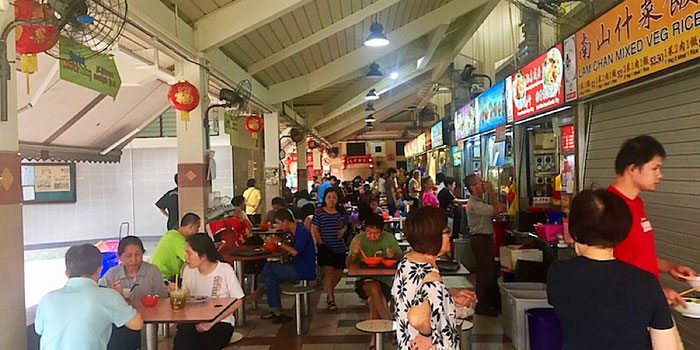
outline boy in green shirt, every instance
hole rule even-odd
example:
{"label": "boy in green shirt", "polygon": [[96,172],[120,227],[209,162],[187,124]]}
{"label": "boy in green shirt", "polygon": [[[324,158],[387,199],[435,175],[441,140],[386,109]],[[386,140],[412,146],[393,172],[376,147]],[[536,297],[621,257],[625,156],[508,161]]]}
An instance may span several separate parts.
{"label": "boy in green shirt", "polygon": [[[384,221],[380,216],[375,214],[369,217],[365,220],[365,232],[356,236],[350,244],[351,252],[347,259],[347,264],[360,264],[362,260],[362,251],[368,256],[382,256],[386,258],[398,260],[402,259],[403,253],[396,238],[391,234],[383,231]],[[355,286],[355,290],[359,297],[367,300],[370,319],[391,319],[387,303],[387,300],[391,298],[391,288],[393,280],[393,276],[377,276],[375,277],[364,277],[357,280]]]}
{"label": "boy in green shirt", "polygon": [[156,247],[151,258],[151,264],[157,266],[163,275],[163,279],[167,281],[172,279],[175,275],[179,273],[185,261],[185,250],[186,238],[199,232],[201,221],[200,217],[193,213],[186,213],[181,220],[180,227],[176,230],[170,230],[161,238]]}

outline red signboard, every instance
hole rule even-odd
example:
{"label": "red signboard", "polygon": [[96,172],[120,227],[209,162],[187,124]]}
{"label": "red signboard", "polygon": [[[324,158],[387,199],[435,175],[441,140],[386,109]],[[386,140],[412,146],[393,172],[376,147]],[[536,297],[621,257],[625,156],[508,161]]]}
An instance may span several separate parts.
{"label": "red signboard", "polygon": [[571,152],[575,150],[575,142],[574,125],[567,125],[562,127],[561,128],[561,150],[565,152]]}
{"label": "red signboard", "polygon": [[519,120],[539,113],[560,105],[564,102],[564,90],[563,77],[564,71],[562,53],[562,45],[560,44],[552,48],[547,52],[528,64],[519,71],[511,76],[509,80],[512,89],[511,91],[513,103],[513,120]]}
{"label": "red signboard", "polygon": [[346,164],[360,164],[364,163],[366,164],[374,162],[371,156],[348,156],[350,157],[346,157],[345,162],[346,160]]}
{"label": "red signboard", "polygon": [[426,151],[431,149],[431,133],[432,132],[428,131],[426,132],[425,133],[425,149]]}

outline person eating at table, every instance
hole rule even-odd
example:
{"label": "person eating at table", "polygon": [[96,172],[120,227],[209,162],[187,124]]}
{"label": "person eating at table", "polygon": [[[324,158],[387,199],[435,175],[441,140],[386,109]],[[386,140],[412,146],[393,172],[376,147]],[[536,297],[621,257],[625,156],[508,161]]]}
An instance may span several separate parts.
{"label": "person eating at table", "polygon": [[[396,238],[391,234],[384,231],[384,221],[379,215],[373,214],[364,220],[365,231],[355,236],[350,245],[351,252],[347,259],[347,265],[361,265],[363,256],[384,256],[388,259],[399,260],[403,257],[403,252]],[[391,297],[391,287],[393,280],[393,276],[373,276],[359,278],[355,284],[355,291],[360,298],[367,301],[369,312],[369,319],[391,319],[388,307],[387,302]],[[374,343],[369,346],[373,347]]]}
{"label": "person eating at table", "polygon": [[316,252],[311,233],[302,223],[297,223],[287,210],[282,209],[275,213],[275,220],[282,233],[293,233],[291,245],[285,242],[277,236],[273,235],[268,236],[266,242],[274,244],[292,257],[288,263],[282,263],[278,261],[268,261],[261,272],[259,282],[266,287],[260,287],[253,293],[252,298],[259,298],[267,290],[267,300],[270,312],[261,316],[261,319],[271,319],[273,324],[281,324],[292,320],[292,318],[282,313],[280,284],[287,281],[296,280],[315,280],[316,276],[315,271]]}
{"label": "person eating at table", "polygon": [[156,247],[151,258],[151,263],[159,268],[164,280],[168,281],[172,281],[176,275],[180,272],[185,260],[185,248],[186,238],[195,234],[199,231],[201,220],[199,216],[193,213],[186,213],[181,220],[180,227],[176,230],[170,230],[161,238]]}
{"label": "person eating at table", "polygon": [[143,320],[139,312],[126,303],[125,299],[113,289],[99,287],[97,283],[102,267],[102,255],[97,248],[89,243],[70,247],[65,255],[66,274],[68,280],[63,288],[49,293],[42,298],[37,308],[34,327],[36,332],[40,337],[40,349],[45,350],[106,350],[114,326],[127,328],[138,332],[143,326]]}
{"label": "person eating at table", "polygon": [[269,225],[275,223],[275,216],[276,212],[282,209],[288,210],[293,217],[294,217],[292,210],[288,208],[283,198],[279,197],[272,198],[271,205],[272,209],[265,214],[261,221],[261,225],[265,224]]}
{"label": "person eating at table", "polygon": [[391,291],[396,304],[394,319],[397,325],[396,334],[400,349],[460,349],[459,328],[457,324],[457,307],[470,307],[477,301],[474,292],[464,289],[447,289],[443,281],[436,263],[437,257],[449,251],[451,233],[447,227],[447,218],[445,212],[436,207],[422,207],[410,211],[404,225],[405,236],[413,250],[405,255],[403,259],[398,265]]}
{"label": "person eating at table", "polygon": [[197,297],[202,296],[213,298],[237,298],[234,304],[223,312],[212,322],[178,324],[173,350],[220,350],[228,345],[233,334],[235,323],[234,313],[242,304],[245,295],[231,265],[221,262],[221,258],[212,240],[206,234],[195,234],[187,239],[185,248],[186,254],[186,265],[183,270],[183,285],[189,295]]}
{"label": "person eating at table", "polygon": [[314,215],[312,221],[312,231],[317,247],[317,259],[318,265],[324,269],[324,286],[327,296],[327,309],[332,311],[337,309],[334,299],[334,290],[341,279],[345,266],[345,262],[347,254],[347,246],[344,237],[347,227],[349,223],[349,219],[345,212],[343,205],[339,203],[339,192],[334,186],[325,190],[322,205]]}
{"label": "person eating at table", "polygon": [[245,213],[245,200],[243,196],[236,196],[230,201],[234,209],[230,215],[222,219],[214,220],[210,221],[205,227],[208,234],[217,244],[221,246],[225,244],[236,246],[242,246],[246,240],[252,236],[252,224]]}
{"label": "person eating at table", "polygon": [[[98,282],[98,286],[112,288],[132,304],[137,303],[144,295],[158,295],[162,298],[168,298],[168,292],[161,273],[156,266],[143,261],[143,256],[145,252],[142,241],[137,236],[127,236],[119,241],[117,253],[120,263],[116,266],[110,268]],[[108,350],[133,350],[140,347],[140,332],[132,330],[124,326],[120,327],[113,326],[112,335],[107,347]]]}

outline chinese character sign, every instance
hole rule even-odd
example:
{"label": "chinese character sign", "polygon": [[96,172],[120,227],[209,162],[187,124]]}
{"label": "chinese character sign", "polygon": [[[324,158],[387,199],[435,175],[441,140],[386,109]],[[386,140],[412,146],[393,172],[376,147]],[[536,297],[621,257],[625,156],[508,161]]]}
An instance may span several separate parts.
{"label": "chinese character sign", "polygon": [[562,52],[562,45],[559,44],[524,67],[519,71],[511,76],[513,108],[513,120],[517,120],[534,115],[560,105],[564,102],[564,93],[563,76],[564,72]]}
{"label": "chinese character sign", "polygon": [[700,5],[697,0],[626,0],[576,33],[577,65],[577,80],[579,97],[586,96],[627,82],[693,59],[700,56],[700,47],[698,43],[700,35],[696,29],[700,28]]}

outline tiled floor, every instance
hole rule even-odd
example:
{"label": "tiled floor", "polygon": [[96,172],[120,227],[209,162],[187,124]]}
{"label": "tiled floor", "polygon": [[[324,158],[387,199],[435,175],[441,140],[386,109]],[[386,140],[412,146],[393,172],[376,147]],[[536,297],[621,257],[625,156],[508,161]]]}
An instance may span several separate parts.
{"label": "tiled floor", "polygon": [[[237,327],[236,331],[244,335],[243,340],[229,346],[225,350],[286,350],[290,349],[305,350],[368,350],[371,336],[355,329],[355,323],[367,318],[366,304],[353,292],[354,278],[343,278],[336,290],[337,311],[332,312],[325,309],[325,292],[318,291],[312,294],[311,301],[314,306],[311,316],[306,319],[304,325],[305,333],[301,336],[295,335],[295,320],[282,325],[274,325],[269,321],[259,319],[260,315],[267,312],[267,306],[264,299],[259,302],[257,310],[250,310],[252,304],[248,305],[246,327]],[[508,339],[504,337],[500,319],[478,316],[473,321],[475,325],[471,340],[472,350],[515,350]],[[460,277],[445,277],[446,284],[451,287],[473,287],[470,282]],[[283,295],[283,306],[288,315],[294,317],[293,298]],[[167,339],[159,345],[159,350],[171,350],[171,339]],[[396,349],[387,335],[384,344],[386,349]]]}

